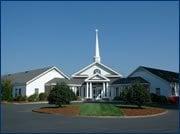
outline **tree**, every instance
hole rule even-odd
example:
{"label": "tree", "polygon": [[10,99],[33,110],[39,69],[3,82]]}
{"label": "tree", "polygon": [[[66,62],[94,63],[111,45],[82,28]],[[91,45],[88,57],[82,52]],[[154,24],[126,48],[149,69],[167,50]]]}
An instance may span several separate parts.
{"label": "tree", "polygon": [[6,79],[6,80],[1,81],[1,98],[2,100],[11,101],[13,98],[12,94],[12,90],[13,86],[12,85],[11,80]]}
{"label": "tree", "polygon": [[68,85],[65,84],[67,83],[61,83],[56,85],[55,85],[53,89],[51,90],[49,94],[48,99],[49,104],[54,104],[58,106],[58,107],[62,107],[63,104],[69,104],[70,102],[71,101],[76,99],[76,97],[73,91],[71,90],[70,89]]}
{"label": "tree", "polygon": [[144,85],[138,82],[136,82],[134,83],[129,87],[122,91],[122,99],[126,102],[131,103],[129,104],[134,104],[141,108],[141,106],[147,102],[150,102],[150,96],[149,91],[143,86]]}

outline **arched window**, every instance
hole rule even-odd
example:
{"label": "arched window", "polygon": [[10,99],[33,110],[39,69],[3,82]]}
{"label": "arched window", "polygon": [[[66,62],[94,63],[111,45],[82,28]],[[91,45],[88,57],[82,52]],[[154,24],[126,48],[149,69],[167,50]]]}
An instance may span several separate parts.
{"label": "arched window", "polygon": [[94,72],[94,74],[98,73],[101,74],[101,71],[99,69],[95,69]]}

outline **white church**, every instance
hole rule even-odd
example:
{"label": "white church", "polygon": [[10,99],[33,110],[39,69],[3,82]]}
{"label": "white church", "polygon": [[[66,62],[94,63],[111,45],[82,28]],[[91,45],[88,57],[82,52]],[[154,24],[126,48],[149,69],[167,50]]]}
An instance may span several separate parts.
{"label": "white church", "polygon": [[98,35],[98,30],[96,30],[96,40],[95,51],[94,62],[73,74],[69,77],[56,67],[49,67],[33,70],[26,71],[12,74],[8,74],[1,77],[2,80],[7,79],[11,80],[13,85],[13,93],[12,93],[14,97],[20,95],[25,96],[23,95],[29,96],[35,93],[38,94],[44,92],[48,92],[58,83],[65,82],[76,95],[82,100],[90,99],[95,100],[107,99],[111,100],[115,97],[120,95],[121,91],[127,86],[131,85],[133,82],[137,81],[143,84],[146,88],[146,89],[159,95],[172,96],[179,96],[179,73],[158,69],[141,66],[134,71],[126,78],[116,71],[105,65],[101,61],[99,46]]}

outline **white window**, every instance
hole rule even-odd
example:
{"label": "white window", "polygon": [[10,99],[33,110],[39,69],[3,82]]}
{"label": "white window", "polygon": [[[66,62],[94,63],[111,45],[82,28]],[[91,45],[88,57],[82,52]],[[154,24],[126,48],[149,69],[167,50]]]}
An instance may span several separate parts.
{"label": "white window", "polygon": [[39,88],[35,88],[35,94],[39,94]]}
{"label": "white window", "polygon": [[101,71],[99,69],[95,69],[94,72],[94,74],[98,73],[101,74]]}
{"label": "white window", "polygon": [[158,95],[162,94],[160,92],[160,88],[156,88],[156,94]]}

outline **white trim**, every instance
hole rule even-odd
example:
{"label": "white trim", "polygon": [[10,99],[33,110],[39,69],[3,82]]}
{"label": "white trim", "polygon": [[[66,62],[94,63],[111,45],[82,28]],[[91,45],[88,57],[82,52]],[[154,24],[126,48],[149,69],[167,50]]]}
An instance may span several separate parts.
{"label": "white trim", "polygon": [[72,77],[74,77],[81,72],[85,70],[95,64],[97,62],[94,62],[89,65],[83,68],[77,72],[73,74],[72,73]]}
{"label": "white trim", "polygon": [[122,77],[124,76],[122,75],[117,72],[113,70],[109,67],[101,63],[98,63],[101,65],[113,72],[119,76]]}
{"label": "white trim", "polygon": [[60,68],[59,70],[58,68],[54,66],[53,68],[55,69],[65,77],[68,79],[71,79],[61,71],[60,72]]}
{"label": "white trim", "polygon": [[81,87],[83,85],[79,84],[66,84],[69,86],[74,86],[72,87],[76,86]]}
{"label": "white trim", "polygon": [[37,76],[30,80],[26,82],[26,86],[27,85],[37,79],[49,72],[54,69],[57,71],[66,78],[69,79],[70,79],[70,78],[60,71],[57,67],[54,66],[50,68]]}
{"label": "white trim", "polygon": [[[95,74],[91,76],[86,79],[85,78],[85,82],[96,82],[98,81],[103,82],[101,81],[105,82],[110,81],[109,79],[102,75],[98,73]],[[89,80],[94,77],[97,76],[98,76],[104,79],[106,80]]]}
{"label": "white trim", "polygon": [[[98,62],[94,62],[89,65],[85,67],[77,72],[73,74],[72,73],[72,77],[82,77],[80,76],[75,76],[78,74],[86,70],[90,67],[96,64],[98,64],[104,67],[114,73],[118,75],[113,75],[113,78],[115,76],[119,77],[117,76],[122,77],[124,77],[122,75],[115,71],[103,64]],[[84,77],[86,76],[81,76]],[[110,75],[109,76],[110,78]]]}

